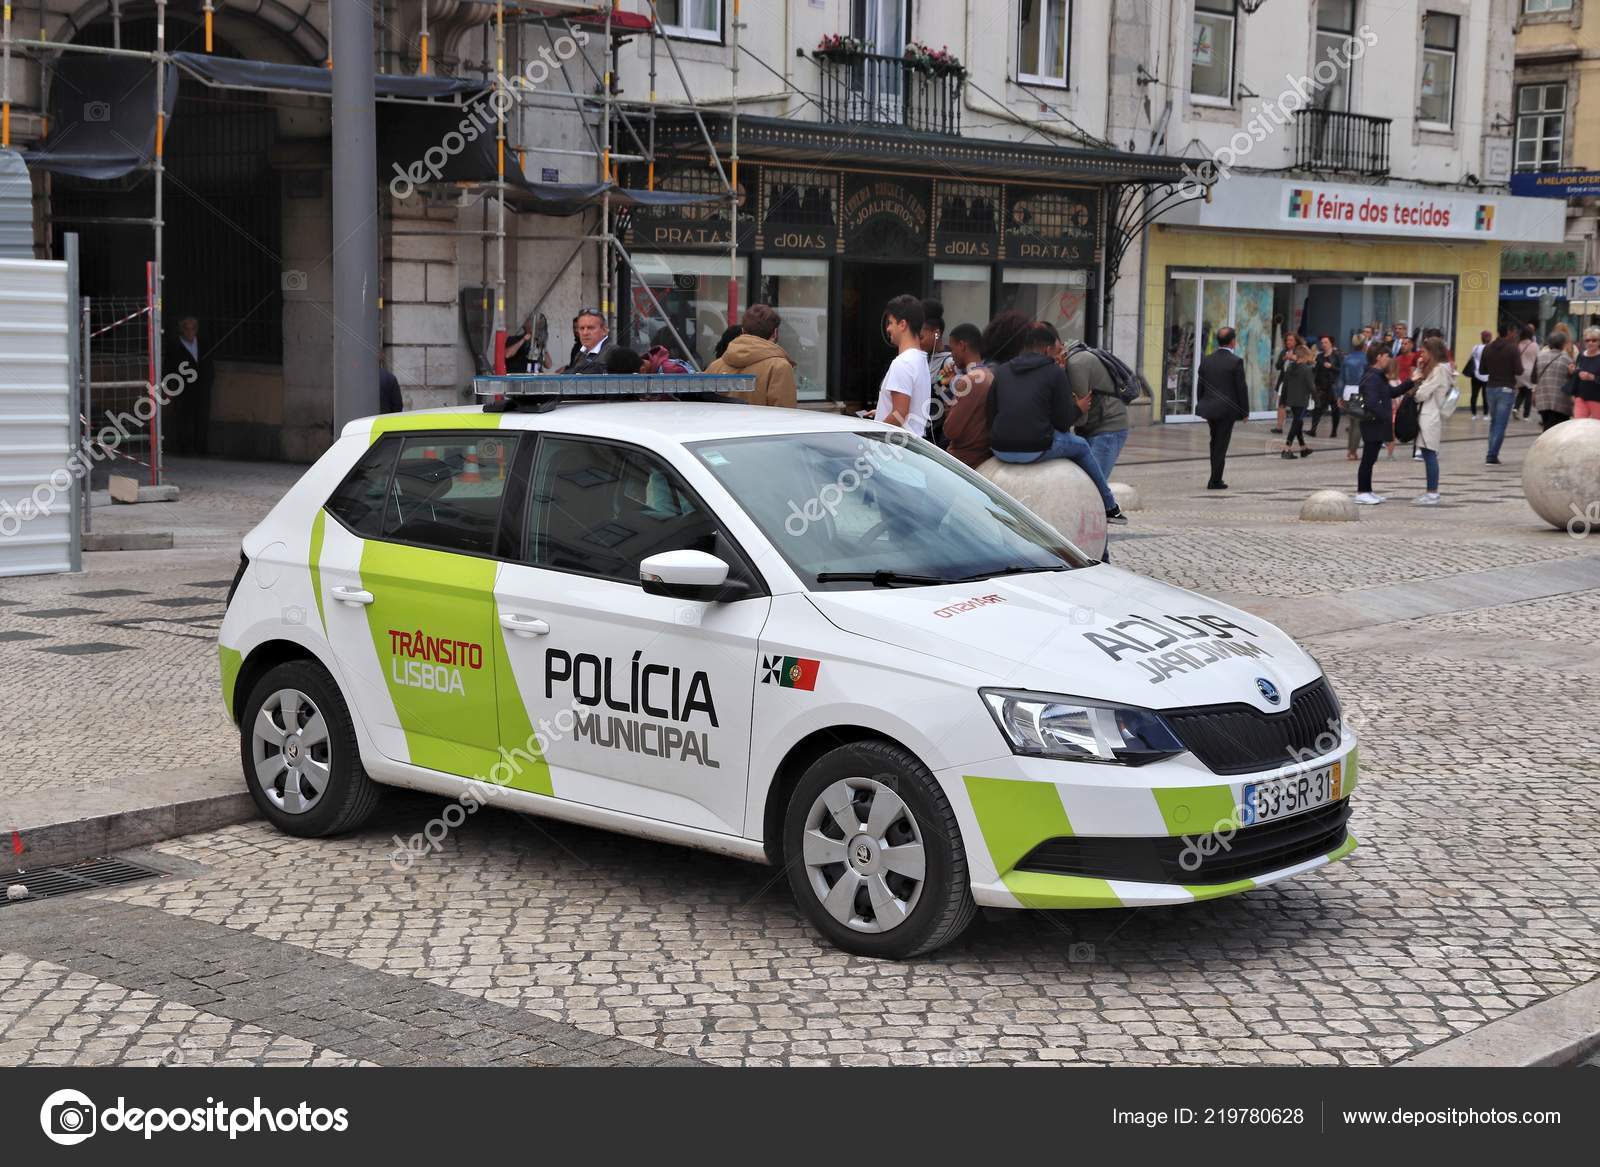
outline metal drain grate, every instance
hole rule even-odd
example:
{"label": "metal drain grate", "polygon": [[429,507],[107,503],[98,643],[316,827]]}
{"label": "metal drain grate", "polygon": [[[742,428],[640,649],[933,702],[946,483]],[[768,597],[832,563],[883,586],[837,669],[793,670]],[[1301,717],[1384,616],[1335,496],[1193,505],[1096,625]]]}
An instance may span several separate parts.
{"label": "metal drain grate", "polygon": [[167,872],[118,858],[96,858],[64,866],[46,867],[0,876],[6,888],[17,885],[26,887],[28,895],[16,900],[0,894],[0,907],[34,900],[115,887],[139,881],[167,876]]}

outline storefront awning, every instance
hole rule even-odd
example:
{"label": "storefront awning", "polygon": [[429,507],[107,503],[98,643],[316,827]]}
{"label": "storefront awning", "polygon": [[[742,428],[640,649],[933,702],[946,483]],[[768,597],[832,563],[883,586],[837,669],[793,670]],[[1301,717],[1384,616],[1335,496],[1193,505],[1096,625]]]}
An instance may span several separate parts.
{"label": "storefront awning", "polygon": [[[265,90],[331,96],[333,71],[322,67],[229,58],[189,52],[171,53],[172,62],[203,83],[220,87]],[[376,95],[381,98],[444,99],[481,94],[489,88],[483,81],[437,76],[378,74],[374,77]]]}
{"label": "storefront awning", "polygon": [[[969,176],[978,180],[1040,179],[1089,183],[1179,183],[1189,177],[1183,158],[908,131],[889,126],[829,124],[741,114],[737,120],[740,157],[815,163],[825,158],[830,166],[863,165],[942,177]],[[693,115],[667,114],[657,118],[657,150],[682,155],[705,154],[705,138]],[[707,131],[720,153],[730,145],[730,118],[724,113],[703,113]]]}
{"label": "storefront awning", "polygon": [[[52,66],[54,75],[50,90],[49,134],[39,148],[22,153],[28,166],[54,173],[98,180],[114,180],[148,164],[154,156],[156,129],[155,106],[156,70],[153,63],[132,57],[64,57]],[[170,64],[167,69],[164,102],[167,118],[171,117],[177,99],[178,70]]]}

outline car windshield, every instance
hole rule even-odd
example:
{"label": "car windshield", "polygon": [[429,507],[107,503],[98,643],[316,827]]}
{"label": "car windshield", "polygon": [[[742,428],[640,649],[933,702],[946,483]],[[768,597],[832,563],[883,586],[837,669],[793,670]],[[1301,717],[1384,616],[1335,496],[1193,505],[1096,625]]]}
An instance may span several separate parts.
{"label": "car windshield", "polygon": [[689,447],[742,507],[812,590],[925,585],[1088,566],[1092,560],[978,475],[928,444],[887,433],[823,432],[693,442]]}

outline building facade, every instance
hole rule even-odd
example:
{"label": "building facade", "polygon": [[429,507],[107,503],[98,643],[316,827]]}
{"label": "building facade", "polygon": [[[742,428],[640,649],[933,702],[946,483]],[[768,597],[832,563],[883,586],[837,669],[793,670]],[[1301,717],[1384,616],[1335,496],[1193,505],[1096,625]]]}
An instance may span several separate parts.
{"label": "building facade", "polygon": [[1208,199],[1174,207],[1147,236],[1144,260],[1142,369],[1159,391],[1158,418],[1193,418],[1198,365],[1223,323],[1238,328],[1255,410],[1264,416],[1275,410],[1273,360],[1287,333],[1330,336],[1342,350],[1359,327],[1441,329],[1452,346],[1464,347],[1497,321],[1502,247],[1507,240],[1550,242],[1561,239],[1562,226],[1548,201],[1515,197],[1508,191],[1513,149],[1511,38],[1517,0],[1415,0],[1397,5],[1366,0],[1271,0],[1248,6],[1233,0],[1173,0],[1158,7],[1148,57],[1154,147],[1195,160],[1194,179],[1211,182]]}
{"label": "building facade", "polygon": [[1564,237],[1560,242],[1509,243],[1502,258],[1501,307],[1507,317],[1535,325],[1541,335],[1562,321],[1574,329],[1600,321],[1600,7],[1591,0],[1519,0],[1515,44],[1515,143],[1513,191],[1553,199],[1553,206],[1564,209]]}

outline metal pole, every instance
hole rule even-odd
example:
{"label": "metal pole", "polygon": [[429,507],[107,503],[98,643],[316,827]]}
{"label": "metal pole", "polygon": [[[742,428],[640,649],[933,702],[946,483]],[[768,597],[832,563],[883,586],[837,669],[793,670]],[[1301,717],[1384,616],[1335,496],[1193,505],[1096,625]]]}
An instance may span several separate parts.
{"label": "metal pole", "polygon": [[377,307],[379,241],[373,176],[377,173],[375,125],[374,34],[371,9],[359,3],[332,3],[332,31],[339,47],[332,78],[334,291],[335,297],[335,393],[333,417],[336,434],[349,420],[377,412],[378,384],[375,365],[380,330]]}
{"label": "metal pole", "polygon": [[[155,65],[156,69],[156,128],[154,170],[154,262],[151,307],[151,355],[150,359],[152,411],[150,448],[151,459],[151,485],[161,485],[164,472],[162,452],[163,412],[158,391],[163,374],[161,349],[164,297],[164,146],[167,57],[165,43],[166,0],[157,0]],[[202,434],[199,441],[204,444],[207,436]]]}
{"label": "metal pole", "polygon": [[419,74],[428,75],[430,68],[428,12],[429,8],[428,0],[421,0],[420,57]]}
{"label": "metal pole", "polygon": [[738,190],[739,157],[738,152],[738,88],[740,65],[739,35],[740,31],[740,0],[731,0],[732,24],[731,36],[732,56],[730,102],[730,238],[729,249],[730,269],[728,295],[727,324],[731,327],[739,316],[738,243],[739,199]]}
{"label": "metal pole", "polygon": [[[506,109],[508,100],[514,100],[514,95],[507,92],[505,19],[504,0],[497,0],[495,32],[495,67],[494,87],[496,95],[497,141],[497,159],[496,282],[496,299],[493,323],[493,331],[496,354],[503,353],[504,335],[507,329],[506,312],[507,269],[506,232],[506,163],[507,137]],[[499,371],[500,363],[497,356],[495,367]]]}
{"label": "metal pole", "polygon": [[79,393],[80,397],[79,418],[81,430],[78,447],[87,461],[81,481],[82,532],[86,534],[92,531],[92,467],[87,462],[91,442],[92,378],[92,310],[90,297],[83,297],[81,301],[81,322],[80,326],[81,344]]}
{"label": "metal pole", "polygon": [[[616,60],[616,47],[612,37],[612,7],[607,7],[605,16],[603,49],[605,66],[602,89],[602,123],[601,127],[602,157],[601,181],[606,184],[603,192],[600,234],[609,237],[611,233],[611,162],[610,158],[613,78]],[[614,260],[609,246],[603,243],[598,251],[601,262],[601,312],[608,334],[615,327],[612,276]]]}
{"label": "metal pole", "polygon": [[88,467],[83,463],[75,403],[85,371],[81,355],[87,344],[86,325],[87,308],[79,309],[81,289],[78,240],[76,233],[66,233],[63,240],[67,273],[68,376],[67,381],[68,402],[66,431],[65,435],[69,449],[67,471],[83,470],[79,483],[74,484],[69,496],[71,510],[69,566],[73,572],[81,569],[81,534],[87,514],[80,481],[88,478]]}
{"label": "metal pole", "polygon": [[208,54],[213,53],[213,40],[214,6],[212,0],[204,0],[204,51]]}
{"label": "metal pole", "polygon": [[10,0],[3,0],[3,51],[3,63],[0,67],[3,71],[3,80],[0,80],[0,147],[9,147],[11,143],[11,91],[12,7]]}
{"label": "metal pole", "polygon": [[[658,55],[656,38],[652,29],[649,54],[649,105],[647,190],[653,191],[655,187],[656,165],[655,153],[656,145],[656,111],[658,68]],[[655,0],[650,0],[652,13],[652,24],[654,25]]]}

